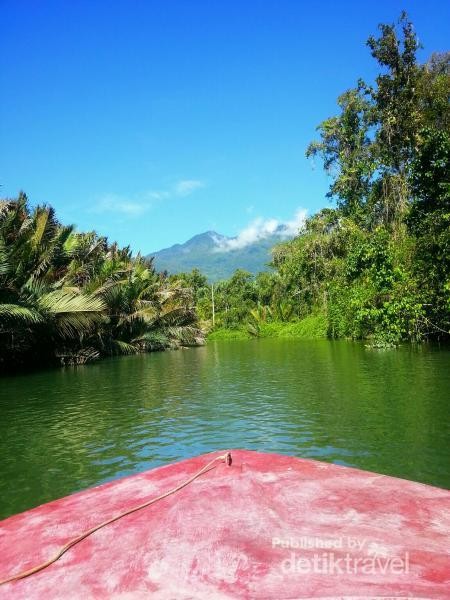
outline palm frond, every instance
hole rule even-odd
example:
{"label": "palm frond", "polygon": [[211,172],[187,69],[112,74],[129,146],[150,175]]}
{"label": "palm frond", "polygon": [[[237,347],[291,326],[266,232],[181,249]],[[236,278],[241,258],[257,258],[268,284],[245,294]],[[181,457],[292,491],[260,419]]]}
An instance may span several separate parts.
{"label": "palm frond", "polygon": [[126,342],[122,340],[112,340],[112,345],[117,354],[131,355],[137,353],[139,350],[135,344]]}
{"label": "palm frond", "polygon": [[199,329],[195,327],[191,326],[174,326],[172,327],[168,327],[165,331],[169,338],[175,342],[181,345],[191,346],[196,345],[200,343],[201,333]]}
{"label": "palm frond", "polygon": [[1,237],[0,240],[0,276],[5,275],[9,272],[10,268],[10,262],[9,258],[4,241]]}
{"label": "palm frond", "polygon": [[133,343],[141,345],[151,350],[154,349],[160,349],[167,348],[171,343],[169,338],[166,334],[161,331],[148,331],[137,338],[133,339]]}
{"label": "palm frond", "polygon": [[3,320],[13,322],[15,321],[24,324],[31,325],[45,322],[43,315],[35,309],[15,304],[0,304],[0,322]]}
{"label": "palm frond", "polygon": [[39,301],[39,306],[44,310],[55,315],[59,314],[82,313],[100,313],[105,309],[105,305],[102,299],[96,296],[71,293],[63,290],[56,290],[41,297]]}
{"label": "palm frond", "polygon": [[70,338],[77,339],[94,330],[97,325],[101,323],[104,319],[102,315],[97,313],[85,313],[80,312],[76,313],[60,313],[56,315],[53,321],[53,324],[57,332],[64,338]]}
{"label": "palm frond", "polygon": [[103,311],[105,307],[103,302],[100,298],[79,294],[68,293],[63,290],[57,290],[44,295],[39,299],[38,304],[41,310],[49,314],[53,319],[54,326],[60,335],[65,338],[77,338],[88,332],[92,331],[98,323],[104,320]]}

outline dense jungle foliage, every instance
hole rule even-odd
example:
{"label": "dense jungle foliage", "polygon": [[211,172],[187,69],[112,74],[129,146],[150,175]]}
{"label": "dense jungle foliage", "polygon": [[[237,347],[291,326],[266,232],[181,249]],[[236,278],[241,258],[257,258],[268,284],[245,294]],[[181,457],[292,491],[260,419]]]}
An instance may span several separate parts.
{"label": "dense jungle foliage", "polygon": [[[449,54],[434,54],[426,64],[417,63],[418,38],[405,13],[396,25],[380,25],[380,37],[369,37],[367,44],[380,72],[372,84],[359,80],[355,88],[346,91],[338,98],[339,114],[324,121],[318,126],[319,138],[308,146],[307,156],[320,158],[332,181],[328,196],[335,204],[308,219],[303,229],[294,240],[276,246],[273,251],[273,273],[261,273],[255,277],[240,270],[215,288],[215,337],[232,337],[240,333],[253,335],[300,334],[337,338],[370,339],[372,344],[390,345],[405,341],[448,338],[450,329],[450,169]],[[206,319],[212,310],[211,292],[198,272],[184,276],[195,290],[199,312]]]}
{"label": "dense jungle foliage", "polygon": [[53,208],[40,205],[31,211],[24,193],[18,199],[0,201],[0,369],[22,366],[36,366],[46,364],[80,364],[101,356],[133,353],[202,342],[202,333],[198,327],[191,291],[177,282],[155,272],[152,262],[139,256],[133,258],[129,248],[119,248],[94,232],[77,234],[71,226],[63,226],[57,221]]}

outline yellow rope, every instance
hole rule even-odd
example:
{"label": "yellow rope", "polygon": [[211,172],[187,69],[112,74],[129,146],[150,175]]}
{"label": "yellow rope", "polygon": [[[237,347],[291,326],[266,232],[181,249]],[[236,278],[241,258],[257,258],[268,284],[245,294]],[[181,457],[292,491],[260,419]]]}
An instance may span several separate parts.
{"label": "yellow rope", "polygon": [[144,503],[122,512],[82,533],[68,542],[49,560],[30,569],[9,577],[0,581],[0,585],[24,578],[44,569],[58,560],[66,551],[93,533],[113,522],[125,516],[142,509],[163,499],[185,487],[206,472],[212,469],[215,462],[220,461],[226,462],[227,465],[231,465],[231,455],[228,451],[227,453],[216,457],[213,459],[192,476],[176,487],[171,489],[163,494]]}

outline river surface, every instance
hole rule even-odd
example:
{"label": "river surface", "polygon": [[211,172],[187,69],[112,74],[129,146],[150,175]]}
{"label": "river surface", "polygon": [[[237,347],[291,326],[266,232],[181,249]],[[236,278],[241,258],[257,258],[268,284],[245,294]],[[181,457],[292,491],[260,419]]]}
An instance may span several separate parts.
{"label": "river surface", "polygon": [[180,459],[223,448],[245,448],[293,455],[338,463],[450,488],[450,350],[423,346],[380,351],[366,349],[361,343],[265,339],[261,340],[214,342],[199,348],[117,358],[79,367],[0,378],[0,518],[96,484]]}

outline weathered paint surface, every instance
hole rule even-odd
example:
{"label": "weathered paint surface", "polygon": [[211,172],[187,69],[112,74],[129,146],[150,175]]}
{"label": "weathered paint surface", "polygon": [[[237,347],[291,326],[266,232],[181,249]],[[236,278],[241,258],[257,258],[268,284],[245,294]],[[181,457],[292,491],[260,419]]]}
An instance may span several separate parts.
{"label": "weathered paint surface", "polygon": [[[105,527],[71,549],[52,566],[27,578],[0,587],[0,598],[28,599],[79,598],[231,599],[236,598],[268,599],[405,597],[410,598],[450,598],[450,491],[330,464],[284,456],[234,450],[231,468],[222,463],[170,497]],[[213,453],[116,481],[46,504],[0,522],[0,579],[46,560],[72,537],[119,512],[160,494],[182,482],[211,460]]]}

